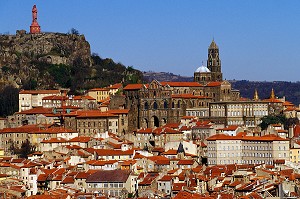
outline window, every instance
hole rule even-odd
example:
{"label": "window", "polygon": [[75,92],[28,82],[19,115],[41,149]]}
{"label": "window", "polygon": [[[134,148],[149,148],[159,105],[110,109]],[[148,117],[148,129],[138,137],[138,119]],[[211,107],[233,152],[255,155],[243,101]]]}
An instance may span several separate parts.
{"label": "window", "polygon": [[164,109],[167,109],[168,108],[168,104],[166,100],[164,103]]}
{"label": "window", "polygon": [[157,109],[158,107],[156,102],[154,102],[153,105],[153,109]]}
{"label": "window", "polygon": [[148,102],[145,102],[144,107],[145,110],[148,110]]}

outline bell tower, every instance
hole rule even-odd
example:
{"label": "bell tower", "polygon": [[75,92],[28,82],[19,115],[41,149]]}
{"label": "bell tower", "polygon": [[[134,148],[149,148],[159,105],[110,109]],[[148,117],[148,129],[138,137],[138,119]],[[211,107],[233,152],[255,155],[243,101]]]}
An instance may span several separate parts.
{"label": "bell tower", "polygon": [[213,39],[208,49],[208,54],[207,67],[211,72],[211,80],[214,81],[221,81],[223,80],[222,76],[221,67],[221,61],[219,57],[219,49],[214,40]]}
{"label": "bell tower", "polygon": [[32,9],[32,23],[30,27],[30,33],[33,34],[39,33],[41,32],[40,27],[37,21],[37,12],[38,12],[35,4]]}

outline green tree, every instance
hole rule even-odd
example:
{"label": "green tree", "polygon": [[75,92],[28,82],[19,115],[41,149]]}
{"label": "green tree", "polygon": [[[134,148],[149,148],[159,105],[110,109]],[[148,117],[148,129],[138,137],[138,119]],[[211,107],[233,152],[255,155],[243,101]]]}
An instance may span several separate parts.
{"label": "green tree", "polygon": [[261,124],[258,125],[261,127],[262,130],[268,129],[266,128],[271,124],[284,124],[284,126],[286,126],[287,118],[286,119],[285,115],[281,114],[279,115],[271,115],[265,116],[260,120],[262,120]]}
{"label": "green tree", "polygon": [[70,33],[71,34],[79,35],[79,31],[77,29],[73,28],[71,28]]}
{"label": "green tree", "polygon": [[26,141],[22,143],[20,150],[19,155],[21,158],[27,158],[29,154],[31,154],[35,152],[36,151],[36,147],[32,145],[28,139],[26,139]]}
{"label": "green tree", "polygon": [[11,115],[17,111],[18,111],[18,96],[19,90],[13,86],[12,85],[8,85],[1,89],[0,90],[0,115],[3,117],[10,115]]}
{"label": "green tree", "polygon": [[31,154],[35,152],[36,148],[36,147],[32,145],[28,139],[26,139],[25,142],[23,142],[20,148],[16,147],[16,145],[14,141],[10,140],[9,139],[10,145],[9,149],[10,149],[12,154],[16,154],[17,155],[21,158],[27,158],[29,154]]}

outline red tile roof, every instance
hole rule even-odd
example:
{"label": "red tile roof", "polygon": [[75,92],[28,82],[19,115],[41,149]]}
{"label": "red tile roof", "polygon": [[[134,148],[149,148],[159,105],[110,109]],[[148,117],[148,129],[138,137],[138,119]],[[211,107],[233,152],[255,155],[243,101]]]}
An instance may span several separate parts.
{"label": "red tile roof", "polygon": [[153,182],[159,175],[159,174],[154,172],[152,173],[148,173],[144,178],[139,184],[139,186],[147,186],[152,184]]}
{"label": "red tile roof", "polygon": [[264,99],[263,101],[267,102],[276,103],[283,103],[281,100],[277,99]]}
{"label": "red tile roof", "polygon": [[126,182],[130,174],[128,171],[124,170],[101,170],[94,173],[87,177],[86,181],[87,183],[100,182]]}
{"label": "red tile roof", "polygon": [[124,90],[137,90],[141,89],[144,85],[145,84],[129,84],[122,89]]}
{"label": "red tile roof", "polygon": [[160,179],[157,181],[171,181],[172,180],[174,176],[169,175],[165,175]]}
{"label": "red tile roof", "polygon": [[38,131],[42,128],[47,128],[51,125],[42,125],[44,126],[36,125],[24,125],[24,126],[13,128],[5,128],[1,130],[0,129],[0,133],[27,133],[31,132]]}
{"label": "red tile roof", "polygon": [[224,128],[220,129],[217,130],[230,131],[234,131],[240,126],[236,125],[230,125]]}
{"label": "red tile roof", "polygon": [[202,96],[190,94],[186,93],[188,94],[174,94],[173,93],[172,98],[177,98],[192,99],[211,99],[211,97]]}
{"label": "red tile roof", "polygon": [[84,96],[75,96],[71,99],[76,100],[86,100],[84,99],[89,100],[96,100],[96,99],[88,95]]}
{"label": "red tile roof", "polygon": [[180,192],[176,194],[176,196],[172,198],[175,199],[214,199],[214,197],[211,197],[206,195],[202,195],[195,193],[191,193],[186,191],[180,190]]}
{"label": "red tile roof", "polygon": [[77,117],[78,118],[91,118],[106,117],[116,117],[117,115],[107,112],[102,112],[99,110],[88,110],[86,111],[76,111]]}
{"label": "red tile roof", "polygon": [[66,96],[56,95],[53,95],[44,97],[43,98],[42,100],[66,100],[70,99]]}
{"label": "red tile roof", "polygon": [[18,113],[20,114],[24,114],[28,115],[35,114],[49,114],[53,113],[53,109],[51,108],[37,107],[35,108],[31,108],[33,109],[25,110]]}
{"label": "red tile roof", "polygon": [[88,91],[109,91],[109,89],[107,88],[93,88]]}
{"label": "red tile roof", "polygon": [[207,137],[207,141],[224,140],[232,140],[255,141],[286,141],[289,139],[282,138],[273,134],[261,136],[244,136],[243,134],[239,134],[235,136],[231,136],[224,134],[217,134],[212,136],[208,138]]}
{"label": "red tile roof", "polygon": [[192,158],[191,160],[187,159],[182,159],[178,161],[177,165],[193,165],[194,164],[194,160]]}
{"label": "red tile roof", "polygon": [[151,128],[143,128],[139,130],[135,133],[140,134],[152,134],[153,133],[153,129]]}
{"label": "red tile roof", "polygon": [[94,150],[97,154],[99,156],[114,156],[129,155],[133,155],[134,151],[132,150],[122,151],[122,150],[106,149],[94,149]]}
{"label": "red tile roof", "polygon": [[128,114],[129,113],[129,109],[112,109],[114,110],[110,110],[106,111],[109,113],[116,114]]}
{"label": "red tile roof", "polygon": [[60,94],[60,91],[58,90],[22,90],[18,93],[21,94]]}
{"label": "red tile roof", "polygon": [[209,82],[209,83],[205,85],[208,87],[216,87],[221,86],[221,83],[223,82]]}
{"label": "red tile roof", "polygon": [[113,89],[120,89],[122,87],[122,83],[117,83],[108,87],[106,88]]}
{"label": "red tile roof", "polygon": [[49,139],[45,139],[40,142],[42,143],[63,143],[67,142],[67,140],[62,138],[51,138]]}
{"label": "red tile roof", "polygon": [[160,82],[162,86],[169,85],[171,87],[201,87],[204,85],[199,84],[201,83],[195,82]]}
{"label": "red tile roof", "polygon": [[78,136],[80,137],[75,137],[69,140],[68,142],[75,142],[86,143],[90,141],[91,139],[91,137],[90,137]]}

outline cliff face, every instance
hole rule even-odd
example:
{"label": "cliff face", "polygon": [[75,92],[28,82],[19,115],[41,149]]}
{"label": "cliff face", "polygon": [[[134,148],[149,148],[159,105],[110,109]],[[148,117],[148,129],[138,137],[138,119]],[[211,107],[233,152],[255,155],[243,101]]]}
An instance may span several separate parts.
{"label": "cliff face", "polygon": [[[17,87],[21,86],[29,77],[46,76],[49,74],[38,74],[41,72],[36,67],[34,63],[58,64],[62,64],[71,66],[79,62],[83,66],[87,67],[91,66],[91,57],[90,46],[83,35],[66,34],[58,33],[51,33],[29,34],[22,30],[19,30],[16,35],[0,35],[0,80],[2,84],[10,83]],[[38,84],[43,85],[43,82],[38,82]],[[40,78],[36,78],[38,79],[43,80]]]}

